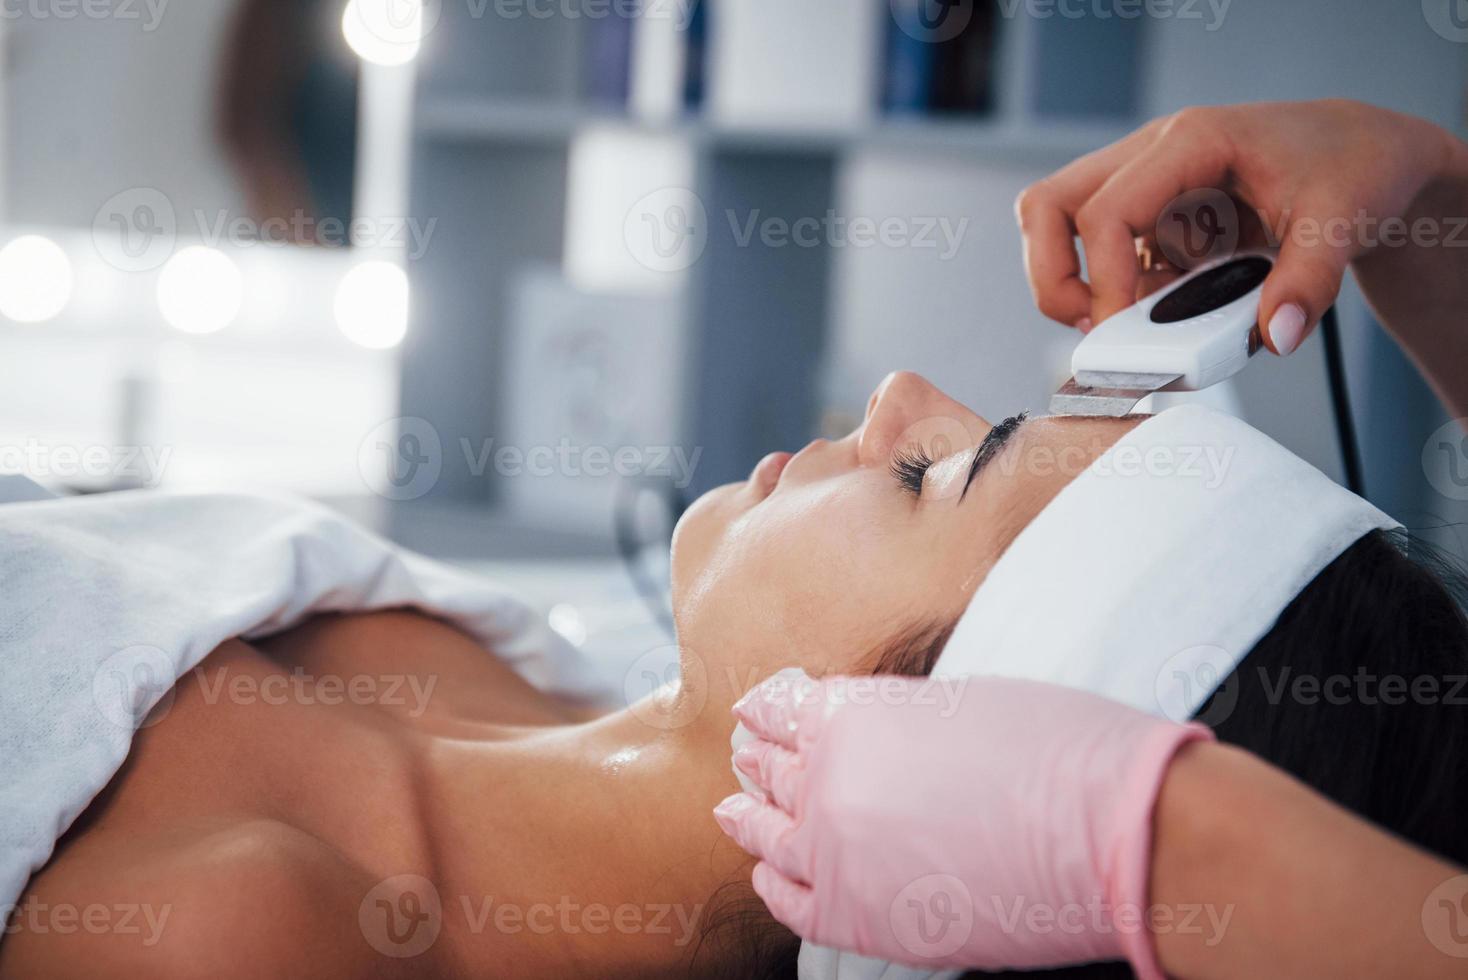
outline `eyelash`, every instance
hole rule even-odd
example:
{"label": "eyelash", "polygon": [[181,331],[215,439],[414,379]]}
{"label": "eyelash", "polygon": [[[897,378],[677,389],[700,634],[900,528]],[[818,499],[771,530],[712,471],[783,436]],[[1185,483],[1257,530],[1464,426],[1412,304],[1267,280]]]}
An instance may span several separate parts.
{"label": "eyelash", "polygon": [[901,449],[893,458],[890,468],[892,474],[904,491],[920,499],[925,473],[935,462],[921,446]]}

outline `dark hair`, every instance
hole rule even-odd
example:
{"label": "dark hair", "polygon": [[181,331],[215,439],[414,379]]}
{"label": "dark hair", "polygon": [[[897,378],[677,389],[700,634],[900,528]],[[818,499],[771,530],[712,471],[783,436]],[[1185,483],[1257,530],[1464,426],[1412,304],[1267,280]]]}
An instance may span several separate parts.
{"label": "dark hair", "polygon": [[[1468,651],[1468,582],[1459,566],[1429,546],[1401,532],[1372,531],[1344,551],[1285,608],[1274,625],[1194,716],[1213,729],[1220,740],[1253,752],[1366,819],[1458,864],[1468,862]],[[765,915],[758,926],[746,921],[746,940],[759,933],[760,961],[746,961],[741,977],[794,977],[799,942]],[[899,639],[876,659],[876,673],[927,674],[953,629],[916,631]],[[1125,963],[1105,963],[1011,974],[968,975],[1085,980],[1132,976]]]}

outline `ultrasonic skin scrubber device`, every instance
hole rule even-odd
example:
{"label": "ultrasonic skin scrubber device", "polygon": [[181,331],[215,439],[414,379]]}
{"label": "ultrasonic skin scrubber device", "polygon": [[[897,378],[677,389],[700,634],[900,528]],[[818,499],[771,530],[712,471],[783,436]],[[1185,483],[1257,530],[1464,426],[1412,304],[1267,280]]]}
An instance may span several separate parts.
{"label": "ultrasonic skin scrubber device", "polygon": [[1276,255],[1269,249],[1243,251],[1205,264],[1096,326],[1074,349],[1071,364],[1073,375],[1050,400],[1050,412],[1061,415],[1124,416],[1144,397],[1158,391],[1195,391],[1208,388],[1238,373],[1263,344],[1258,324],[1262,284],[1273,268]]}

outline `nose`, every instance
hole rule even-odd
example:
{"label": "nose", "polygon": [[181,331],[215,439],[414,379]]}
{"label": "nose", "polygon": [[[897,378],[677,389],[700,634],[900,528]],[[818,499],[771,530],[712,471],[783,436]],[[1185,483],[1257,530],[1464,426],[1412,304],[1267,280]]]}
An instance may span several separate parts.
{"label": "nose", "polygon": [[940,459],[975,446],[991,428],[985,420],[945,394],[921,376],[912,372],[900,371],[888,375],[878,386],[869,400],[858,444],[858,456],[863,465],[889,466],[895,451],[920,452],[933,459]]}

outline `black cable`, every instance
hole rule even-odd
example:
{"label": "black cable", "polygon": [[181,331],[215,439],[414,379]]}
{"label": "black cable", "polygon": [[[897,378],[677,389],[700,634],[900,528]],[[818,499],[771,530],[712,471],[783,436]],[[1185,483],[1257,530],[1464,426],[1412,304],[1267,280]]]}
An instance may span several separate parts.
{"label": "black cable", "polygon": [[1324,346],[1328,384],[1336,426],[1346,485],[1351,491],[1364,497],[1365,489],[1363,473],[1353,414],[1350,406],[1340,331],[1335,309],[1332,305],[1325,313],[1320,325]]}
{"label": "black cable", "polygon": [[671,638],[676,636],[675,625],[669,609],[666,585],[650,573],[642,561],[642,550],[645,544],[638,530],[637,505],[644,496],[651,495],[665,506],[670,519],[670,527],[676,524],[688,504],[683,494],[669,479],[643,475],[623,479],[618,485],[614,506],[614,532],[619,555],[635,590],[653,617]]}

